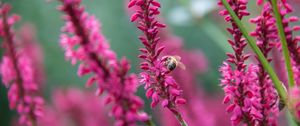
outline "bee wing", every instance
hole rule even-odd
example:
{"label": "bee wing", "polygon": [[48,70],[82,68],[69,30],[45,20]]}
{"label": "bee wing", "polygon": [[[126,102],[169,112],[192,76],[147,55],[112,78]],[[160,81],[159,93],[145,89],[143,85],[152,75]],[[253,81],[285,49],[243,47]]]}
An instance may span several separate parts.
{"label": "bee wing", "polygon": [[178,63],[178,67],[179,67],[184,70],[186,69],[186,67],[183,63],[179,62]]}
{"label": "bee wing", "polygon": [[173,56],[177,61],[181,61],[181,57],[177,55]]}

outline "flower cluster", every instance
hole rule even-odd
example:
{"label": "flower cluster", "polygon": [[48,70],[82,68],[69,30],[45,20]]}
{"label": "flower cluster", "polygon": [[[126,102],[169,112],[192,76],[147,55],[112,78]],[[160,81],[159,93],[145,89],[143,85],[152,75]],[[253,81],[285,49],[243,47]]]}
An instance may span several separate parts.
{"label": "flower cluster", "polygon": [[97,126],[99,125],[110,126],[111,124],[107,115],[107,112],[103,109],[94,109],[97,108],[104,108],[104,104],[103,101],[99,100],[100,98],[92,93],[87,91],[82,91],[79,89],[73,88],[69,88],[71,89],[63,89],[55,90],[52,95],[52,101],[53,105],[49,106],[45,111],[47,114],[47,118],[43,118],[38,125],[43,126],[68,126],[74,124],[76,124],[82,126]]}
{"label": "flower cluster", "polygon": [[[262,64],[259,62],[258,58],[256,58],[258,62],[259,70],[257,74],[258,74],[260,90],[257,97],[260,98],[260,104],[256,106],[259,110],[262,113],[263,117],[260,121],[260,125],[277,125],[276,121],[278,116],[279,111],[278,110],[278,96],[277,92],[273,86],[273,84]],[[272,9],[270,3],[266,3],[263,8],[261,15],[260,15],[255,18],[254,18],[249,21],[257,25],[256,30],[250,34],[255,37],[256,37],[257,43],[258,46],[264,55],[268,60],[270,63],[272,59],[268,55],[270,52],[275,46],[279,39],[277,35],[276,21],[272,14]]]}
{"label": "flower cluster", "polygon": [[[257,93],[260,89],[258,82],[258,78],[257,73],[259,69],[256,65],[250,64],[252,65],[248,65],[244,62],[250,57],[250,54],[244,54],[244,48],[246,47],[247,43],[241,32],[238,27],[229,14],[227,10],[222,10],[220,13],[223,17],[224,15],[227,22],[231,22],[232,28],[227,28],[227,31],[232,34],[234,40],[228,40],[229,43],[234,51],[234,54],[227,54],[228,58],[226,63],[225,61],[220,69],[221,75],[222,75],[221,84],[225,93],[225,97],[223,101],[225,104],[231,102],[227,109],[227,112],[232,112],[233,114],[231,118],[232,123],[235,125],[239,124],[241,121],[249,125],[255,125],[259,124],[258,120],[262,120],[263,116],[255,105],[259,105],[260,100],[256,97]],[[245,16],[249,16],[249,12],[246,10],[247,0],[238,0],[240,1],[232,0],[228,0],[229,5],[233,8],[234,11],[237,15],[240,20]],[[223,5],[220,1],[218,5]],[[232,65],[228,64],[231,63]]]}
{"label": "flower cluster", "polygon": [[29,126],[36,125],[37,119],[43,116],[43,106],[44,102],[43,98],[39,96],[40,91],[39,90],[40,86],[39,79],[36,75],[37,67],[33,64],[37,63],[28,50],[28,48],[21,44],[25,44],[24,40],[20,41],[17,41],[12,26],[21,18],[16,15],[9,16],[8,14],[11,8],[8,4],[2,4],[0,11],[0,35],[3,41],[3,46],[5,51],[0,65],[0,71],[3,83],[9,89],[8,93],[9,105],[11,109],[16,109],[20,116],[19,123]]}
{"label": "flower cluster", "polygon": [[128,5],[128,8],[135,7],[135,13],[130,17],[131,22],[138,22],[138,28],[144,33],[139,38],[145,48],[140,48],[141,54],[139,58],[143,59],[140,68],[144,71],[140,74],[142,78],[140,82],[145,84],[146,91],[146,95],[149,99],[151,96],[152,100],[151,107],[155,107],[161,100],[162,107],[166,107],[178,118],[179,122],[184,123],[183,119],[177,108],[177,104],[183,104],[187,101],[181,97],[182,92],[174,78],[168,74],[172,71],[166,67],[166,61],[168,58],[168,56],[160,56],[165,47],[163,46],[159,46],[160,41],[160,37],[158,35],[160,27],[164,29],[165,25],[159,22],[155,17],[160,14],[159,8],[161,7],[159,2],[155,0],[131,0]]}
{"label": "flower cluster", "polygon": [[300,40],[300,36],[293,36],[294,33],[295,35],[295,32],[300,30],[300,26],[291,26],[290,27],[291,23],[299,21],[299,18],[295,16],[293,16],[287,17],[287,15],[293,12],[293,10],[292,6],[289,5],[286,0],[280,0],[282,1],[278,1],[278,6],[281,16],[282,20],[282,24],[284,29],[285,34],[288,47],[292,60],[294,74],[295,76],[296,84],[300,85],[300,47],[298,44]]}
{"label": "flower cluster", "polygon": [[110,48],[104,37],[99,29],[100,25],[94,16],[87,14],[81,5],[81,0],[61,0],[62,5],[58,9],[65,13],[64,18],[66,23],[62,30],[68,34],[62,34],[60,42],[65,51],[66,58],[74,64],[79,61],[80,62],[79,66],[78,75],[83,76],[89,74],[93,75],[88,80],[86,85],[90,86],[95,83],[97,84],[97,94],[99,95],[105,92],[107,93],[105,103],[112,103],[112,108],[111,113],[116,120],[115,125],[120,126],[135,125],[136,121],[148,121],[148,116],[141,110],[143,106],[143,102],[135,93],[138,85],[136,76],[134,74],[128,75],[127,74],[130,68],[128,61],[124,58],[119,61],[117,60],[116,55]]}
{"label": "flower cluster", "polygon": [[[287,42],[288,50],[291,56],[292,62],[292,66],[295,77],[296,82],[297,86],[299,85],[300,81],[300,65],[299,67],[300,61],[300,49],[299,45],[300,37],[294,35],[294,32],[300,30],[300,26],[291,26],[291,22],[296,22],[299,20],[297,16],[292,16],[288,17],[289,14],[292,13],[293,9],[287,2],[287,0],[282,0],[276,1],[275,6],[271,3],[275,1],[268,0],[266,3],[262,0],[257,0],[257,5],[263,5],[262,13],[257,17],[249,20],[257,26],[254,32],[250,35],[256,38],[258,47],[268,62],[271,62],[273,58],[278,61],[275,62],[275,68],[282,65],[277,63],[276,62],[280,61],[277,53],[271,58],[269,54],[272,49],[276,47],[278,50],[282,51],[277,29],[275,17],[275,11],[271,8],[279,8],[279,17],[283,20],[278,20],[277,23],[282,23],[284,35]],[[253,80],[258,83],[254,83],[251,85],[256,87],[251,89],[257,93],[252,94],[251,103],[254,109],[257,114],[256,116],[250,115],[252,122],[255,122],[250,124],[265,125],[277,125],[277,119],[279,112],[281,108],[280,99],[267,72],[259,61],[257,56],[256,58],[258,61],[258,70],[256,73],[257,79]],[[239,70],[239,64],[245,68],[248,67],[242,63],[238,63],[235,59],[242,59],[237,57],[239,54],[237,52],[244,49],[245,45],[243,44],[242,48],[236,47],[236,39],[243,35],[238,35],[239,31],[233,28],[228,30],[229,32],[233,34],[235,41],[229,41],[235,51],[235,55],[228,54],[229,58],[228,62],[234,63]],[[290,108],[298,119],[298,108],[297,106],[299,101],[297,96],[295,94],[299,93],[298,87],[292,87],[291,87],[289,91],[288,104]],[[226,0],[240,19],[245,15],[248,15],[249,13],[245,11],[247,0],[236,1]],[[228,73],[236,73],[234,72],[228,72],[228,68],[224,69],[224,65],[221,69],[223,77],[221,81],[223,85],[225,81],[225,88],[232,83],[234,77]],[[234,28],[235,27],[234,22],[226,9],[220,13],[225,16],[225,20],[232,22]],[[279,70],[279,74],[286,76],[286,70]],[[229,102],[232,99],[225,97],[225,101]],[[281,77],[282,82],[287,80],[283,77]],[[225,66],[230,67],[227,62]],[[276,68],[277,69],[285,69],[283,68]],[[279,26],[278,26],[281,31],[280,24]],[[245,122],[249,124],[249,122],[247,121]],[[243,119],[245,120],[245,116]]]}
{"label": "flower cluster", "polygon": [[[167,47],[162,54],[165,55],[179,55],[182,59],[186,66],[186,70],[178,69],[172,72],[172,77],[177,78],[176,80],[185,92],[183,95],[186,99],[188,99],[185,105],[179,107],[180,112],[182,112],[183,116],[186,117],[186,120],[189,126],[196,126],[203,125],[212,126],[216,125],[215,115],[211,114],[206,108],[209,106],[205,106],[203,97],[203,91],[197,88],[196,75],[200,73],[203,74],[207,71],[208,66],[207,59],[201,51],[191,50],[192,51],[184,49],[184,44],[181,38],[172,34],[168,29],[164,29],[159,32],[161,39],[164,43],[160,43],[160,45]],[[170,113],[166,111],[162,110],[162,112],[158,114],[162,115],[160,120],[164,126],[172,125],[173,126],[178,126],[177,120]]]}
{"label": "flower cluster", "polygon": [[282,1],[277,1],[277,5],[279,9],[279,13],[280,13],[282,19],[282,23],[286,39],[289,52],[291,57],[293,72],[294,72],[295,86],[289,89],[288,102],[287,104],[294,115],[299,122],[299,104],[300,103],[299,96],[299,87],[298,87],[300,83],[300,45],[299,47],[300,36],[295,35],[295,31],[300,31],[300,26],[292,26],[292,24],[291,23],[300,21],[299,20],[299,18],[295,16],[287,16],[293,12],[293,9],[291,5],[289,5],[287,0],[280,0]]}
{"label": "flower cluster", "polygon": [[221,84],[225,93],[225,97],[223,101],[226,104],[230,102],[232,103],[227,107],[226,111],[232,113],[233,113],[231,120],[234,126],[238,124],[242,121],[247,124],[252,125],[257,125],[258,123],[257,121],[264,117],[263,116],[255,105],[259,105],[259,99],[255,98],[256,94],[259,90],[257,79],[258,77],[257,78],[258,67],[254,65],[249,65],[247,70],[243,71],[239,71],[234,68],[227,63],[225,61],[223,65],[220,69],[221,75],[222,75]]}

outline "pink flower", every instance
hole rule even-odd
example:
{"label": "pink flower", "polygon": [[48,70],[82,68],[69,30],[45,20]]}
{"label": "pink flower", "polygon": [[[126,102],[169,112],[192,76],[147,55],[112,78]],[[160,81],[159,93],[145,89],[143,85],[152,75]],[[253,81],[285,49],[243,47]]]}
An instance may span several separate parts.
{"label": "pink flower", "polygon": [[36,38],[36,34],[35,27],[31,24],[24,24],[18,31],[19,38],[21,46],[24,47],[23,50],[23,51],[27,53],[27,54],[34,62],[33,61],[34,73],[34,79],[38,79],[35,81],[39,83],[39,84],[43,84],[45,82],[44,67],[44,56],[43,51]]}
{"label": "pink flower", "polygon": [[[179,109],[182,113],[186,120],[189,126],[196,126],[203,125],[212,126],[216,125],[215,116],[218,115],[207,110],[209,106],[205,105],[206,100],[203,99],[204,93],[198,86],[199,82],[196,81],[196,75],[203,74],[207,71],[208,66],[207,59],[201,51],[189,50],[184,49],[184,43],[181,38],[174,35],[167,29],[162,29],[164,30],[160,30],[159,35],[164,43],[159,44],[166,47],[162,53],[162,55],[179,55],[186,66],[186,70],[180,69],[175,69],[171,74],[176,80],[176,81],[185,92],[182,96],[187,99],[184,106],[180,106]],[[162,109],[158,114],[160,118],[159,119],[162,125],[167,126],[171,125],[174,126],[178,126],[177,120],[169,112]],[[168,103],[167,100],[163,100],[162,103],[163,106]],[[174,79],[167,83],[174,83]],[[179,98],[176,102],[180,102]]]}
{"label": "pink flower", "polygon": [[222,75],[221,84],[225,93],[225,97],[223,101],[224,105],[229,103],[231,104],[227,107],[226,111],[233,114],[231,117],[231,120],[234,126],[240,123],[241,121],[247,124],[258,124],[258,120],[261,120],[262,116],[258,109],[261,109],[256,105],[260,105],[259,101],[260,102],[256,92],[257,92],[261,89],[258,85],[258,76],[257,78],[258,67],[254,65],[249,65],[247,70],[243,72],[236,70],[227,63],[225,61],[223,65],[220,69],[221,75]]}
{"label": "pink flower", "polygon": [[62,4],[59,8],[61,11],[65,13],[64,18],[66,23],[62,30],[67,34],[62,34],[60,42],[65,51],[65,56],[73,64],[79,63],[78,75],[83,76],[89,74],[93,75],[88,80],[86,85],[89,86],[96,83],[98,87],[96,92],[99,96],[104,92],[106,92],[105,102],[112,105],[111,114],[116,120],[115,126],[135,125],[137,121],[147,121],[148,119],[147,115],[142,111],[143,105],[142,99],[135,95],[138,86],[135,74],[127,75],[130,68],[128,61],[124,58],[119,61],[117,60],[116,55],[110,48],[108,43],[105,39],[100,30],[100,25],[96,18],[86,13],[81,5],[81,0],[61,0]]}
{"label": "pink flower", "polygon": [[[39,95],[39,91],[40,83],[36,80],[40,80],[35,76],[37,69],[34,65],[35,61],[28,51],[26,46],[17,46],[20,43],[17,43],[14,33],[12,28],[13,24],[19,20],[19,17],[15,15],[8,17],[8,14],[10,10],[10,6],[7,4],[1,5],[0,13],[1,17],[0,26],[0,35],[2,38],[5,52],[0,65],[0,71],[4,85],[8,88],[8,94],[9,104],[11,109],[15,109],[20,115],[19,120],[20,124],[24,124],[30,126],[35,124],[39,118],[43,116],[43,108],[44,100]],[[24,41],[20,41],[22,45]]]}
{"label": "pink flower", "polygon": [[[277,125],[276,121],[278,117],[279,113],[278,106],[278,96],[277,92],[273,86],[272,82],[266,71],[261,64],[258,59],[259,70],[258,74],[259,78],[260,94],[257,95],[258,98],[260,98],[260,104],[256,105],[259,110],[258,112],[262,114],[263,116],[262,120],[259,121],[260,125]],[[251,33],[251,35],[257,38],[257,44],[258,46],[261,50],[266,58],[271,62],[272,59],[268,56],[268,55],[278,40],[276,25],[276,21],[272,14],[272,8],[269,2],[265,3],[265,4],[261,15],[257,17],[250,20],[251,22],[256,24],[257,26],[255,31]]]}
{"label": "pink flower", "polygon": [[286,17],[289,16],[287,15],[293,12],[293,9],[291,5],[290,6],[286,0],[280,0],[282,1],[278,1],[278,7],[281,15],[282,21],[282,23],[284,30],[287,42],[288,47],[292,60],[294,74],[295,76],[296,84],[300,85],[300,45],[299,47],[300,36],[293,35],[296,34],[294,33],[300,30],[300,26],[291,26],[291,23],[300,21],[299,20],[299,18],[295,16]]}
{"label": "pink flower", "polygon": [[[225,104],[230,103],[226,111],[232,113],[231,120],[233,125],[237,125],[242,122],[248,125],[258,125],[260,120],[262,120],[263,116],[260,112],[260,101],[259,92],[261,87],[258,84],[258,78],[257,73],[259,69],[257,66],[252,64],[248,65],[244,62],[251,56],[248,54],[244,54],[244,49],[247,45],[246,41],[241,32],[229,14],[227,10],[220,11],[220,15],[224,16],[226,21],[231,23],[232,27],[226,30],[233,36],[233,40],[228,40],[229,44],[231,45],[234,52],[233,54],[227,54],[228,57],[227,62],[224,62],[220,69],[221,75],[222,75],[221,84],[225,93],[225,97],[223,101]],[[241,0],[237,1],[233,0],[229,0],[227,1],[231,7],[241,20],[245,16],[249,16],[249,12],[246,10],[247,0]],[[222,5],[221,1],[218,5]],[[228,64],[231,63],[232,65]]]}
{"label": "pink flower", "polygon": [[137,28],[143,32],[143,35],[139,37],[140,41],[144,46],[144,48],[140,49],[141,53],[139,56],[143,61],[140,67],[144,72],[140,75],[144,76],[143,81],[146,80],[145,77],[151,76],[150,80],[145,83],[147,92],[155,92],[153,93],[146,93],[152,95],[152,100],[151,107],[154,107],[161,101],[162,106],[167,107],[172,113],[178,117],[179,122],[184,123],[184,121],[181,116],[176,105],[180,104],[184,104],[185,100],[181,98],[182,91],[181,90],[172,76],[168,75],[172,72],[167,69],[165,64],[166,60],[165,56],[161,55],[162,51],[166,48],[164,46],[160,46],[160,38],[158,35],[160,28],[164,28],[165,24],[160,23],[155,17],[160,14],[159,8],[161,7],[159,2],[155,0],[131,0],[128,4],[128,8],[135,7],[135,13],[131,15],[130,22],[137,22],[138,24]]}
{"label": "pink flower", "polygon": [[80,89],[70,88],[72,89],[68,89],[62,90],[63,89],[56,90],[53,92],[52,97],[52,104],[46,109],[47,117],[48,118],[44,118],[40,121],[39,125],[44,126],[66,126],[70,125],[75,124],[82,126],[97,126],[101,125],[108,126],[112,125],[109,120],[107,111],[105,111],[104,106],[105,108],[103,101],[99,100],[99,97],[90,92],[80,90]]}

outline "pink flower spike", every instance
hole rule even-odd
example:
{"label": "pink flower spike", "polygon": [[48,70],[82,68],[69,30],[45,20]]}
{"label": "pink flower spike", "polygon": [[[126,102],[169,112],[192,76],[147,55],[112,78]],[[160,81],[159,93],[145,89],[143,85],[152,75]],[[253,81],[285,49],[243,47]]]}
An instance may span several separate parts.
{"label": "pink flower spike", "polygon": [[[224,10],[220,10],[226,20],[224,21],[230,22],[232,27],[227,29],[231,35],[232,33],[232,40],[228,40],[229,44],[231,45],[234,52],[233,54],[227,54],[228,58],[223,64],[220,68],[221,76],[222,74],[221,85],[225,93],[224,103],[230,104],[227,108],[226,112],[232,113],[231,120],[233,125],[238,125],[239,123],[243,123],[249,125],[273,125],[275,121],[271,121],[273,117],[266,116],[266,118],[260,115],[264,114],[274,112],[276,117],[277,112],[272,110],[276,110],[276,106],[277,96],[276,92],[269,82],[270,82],[266,72],[262,68],[261,64],[256,65],[252,64],[246,64],[247,58],[248,60],[251,54],[244,54],[247,43],[240,30],[232,19],[228,13],[224,13]],[[274,20],[271,14],[271,7],[267,4],[265,4],[262,14],[255,18],[252,18],[249,22],[257,24],[256,31],[252,32],[251,31],[251,35],[258,38],[257,41],[257,45],[260,47],[266,57],[271,48],[269,45],[272,45],[270,41],[277,40],[271,37],[276,36],[278,31],[274,30]],[[237,0],[227,0],[232,9],[234,7],[234,11],[239,17],[241,19],[245,16],[249,16],[249,12],[246,9],[247,4],[247,0],[235,1]],[[264,2],[262,0],[258,0],[256,4],[261,4]],[[267,111],[264,106],[271,106]],[[266,102],[265,105],[261,103]]]}
{"label": "pink flower spike", "polygon": [[[154,0],[137,0],[135,4],[133,4],[133,0],[129,2],[130,7],[134,7],[135,13],[131,16],[130,20],[131,22],[136,21],[137,23],[137,28],[143,32],[144,34],[139,37],[140,41],[144,45],[144,49],[140,49],[141,53],[139,56],[143,61],[148,62],[146,67],[143,62],[140,68],[144,71],[140,74],[142,79],[139,81],[145,84],[145,88],[148,92],[146,94],[148,98],[152,93],[152,101],[151,106],[153,107],[157,105],[161,101],[163,101],[162,105],[170,110],[178,119],[181,123],[187,123],[183,119],[181,113],[178,111],[177,106],[179,104],[183,104],[181,96],[182,95],[181,91],[179,87],[175,81],[172,76],[168,75],[172,72],[167,66],[166,60],[168,56],[161,55],[166,48],[161,45],[160,37],[158,36],[160,29],[165,27],[165,24],[159,23],[156,16],[160,14],[159,7],[160,9],[161,5],[158,1]],[[153,95],[151,89],[153,89]]]}
{"label": "pink flower spike", "polygon": [[39,89],[43,80],[41,64],[41,60],[42,56],[39,47],[35,42],[35,37],[32,28],[25,28],[25,24],[22,28],[27,29],[26,30],[26,35],[22,29],[20,31],[20,35],[17,43],[14,31],[12,27],[20,18],[19,16],[15,15],[10,16],[9,13],[11,7],[7,4],[0,4],[0,36],[3,41],[3,47],[4,53],[0,65],[0,72],[3,83],[8,89],[8,97],[10,109],[16,110],[19,115],[19,125],[23,125],[30,126],[34,124],[43,117],[44,109],[44,100],[40,96],[40,91]]}
{"label": "pink flower spike", "polygon": [[[60,43],[65,51],[65,57],[73,63],[79,63],[78,76],[93,75],[86,81],[86,86],[90,87],[93,83],[97,86],[96,95],[104,95],[105,103],[111,106],[110,115],[116,119],[115,125],[127,125],[134,126],[139,121],[144,121],[146,115],[140,115],[140,113],[144,113],[142,109],[144,104],[141,98],[140,98],[135,94],[138,87],[138,81],[136,75],[132,74],[128,74],[130,69],[130,64],[124,57],[119,61],[114,51],[110,49],[110,46],[101,32],[101,26],[99,22],[95,17],[90,15],[86,12],[81,4],[81,0],[61,0],[62,5],[59,7],[61,11],[65,13],[65,25],[62,31],[61,39]],[[138,4],[136,0],[132,0],[129,6],[132,6]],[[132,18],[132,20],[136,20],[141,16],[137,15]],[[145,74],[144,81],[148,83],[148,81]]]}
{"label": "pink flower spike", "polygon": [[288,2],[287,0],[282,0],[277,6],[282,13],[281,13],[282,21],[283,21],[282,23],[284,30],[287,42],[287,44],[292,61],[294,76],[295,74],[295,80],[297,85],[299,85],[300,83],[300,70],[299,72],[300,64],[300,47],[299,42],[296,41],[298,36],[299,35],[295,35],[295,32],[299,30],[300,30],[300,28],[297,26],[293,27],[292,28],[291,23],[299,21],[298,17],[294,16],[292,16],[288,17],[289,14],[293,12],[293,8],[292,7]]}
{"label": "pink flower spike", "polygon": [[51,104],[46,109],[46,118],[41,119],[37,125],[40,126],[66,126],[70,125],[77,124],[81,126],[93,126],[97,125],[110,126],[112,125],[109,117],[107,116],[109,115],[105,109],[96,109],[99,108],[105,108],[105,106],[101,98],[88,91],[80,89],[74,88],[70,88],[66,89],[57,89],[53,92],[51,94]]}

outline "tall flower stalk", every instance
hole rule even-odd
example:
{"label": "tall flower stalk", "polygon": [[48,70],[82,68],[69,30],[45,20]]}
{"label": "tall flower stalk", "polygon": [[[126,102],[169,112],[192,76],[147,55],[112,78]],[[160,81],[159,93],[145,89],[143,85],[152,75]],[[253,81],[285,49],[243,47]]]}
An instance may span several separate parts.
{"label": "tall flower stalk", "polygon": [[[261,104],[257,105],[263,117],[260,121],[260,125],[277,125],[277,118],[279,114],[278,99],[278,95],[268,74],[261,63],[260,63],[258,58],[256,57],[258,61],[259,71],[258,70],[259,85],[260,89],[257,97],[260,98],[260,103]],[[276,21],[272,14],[272,9],[270,4],[266,3],[263,8],[261,15],[260,15],[255,18],[254,18],[249,21],[257,25],[256,30],[251,33],[251,36],[256,37],[258,47],[259,47],[263,54],[267,59],[270,63],[273,59],[269,56],[270,52],[275,46],[278,40],[276,25]]]}
{"label": "tall flower stalk", "polygon": [[[293,11],[292,7],[288,4],[286,0],[277,1],[275,0],[270,0],[268,1],[272,4],[273,10],[274,16],[275,14],[278,29],[281,40],[281,45],[283,49],[283,52],[288,52],[287,56],[291,56],[291,59],[285,59],[286,64],[288,64],[288,61],[291,60],[290,64],[286,66],[288,71],[289,77],[289,91],[288,102],[286,102],[290,111],[290,112],[294,114],[293,121],[294,121],[299,125],[300,121],[298,117],[299,117],[299,113],[300,111],[299,107],[300,101],[298,96],[299,92],[299,72],[300,68],[299,63],[299,52],[300,48],[298,44],[299,40],[300,42],[299,36],[293,36],[293,32],[295,31],[299,31],[300,27],[298,26],[290,27],[290,22],[295,22],[299,20],[297,16],[292,16],[288,18],[287,15]],[[293,69],[293,73],[292,71],[288,69]],[[291,76],[291,75],[295,75],[296,76]]]}
{"label": "tall flower stalk", "polygon": [[34,65],[35,62],[33,56],[32,58],[30,54],[24,45],[22,47],[22,43],[16,39],[14,31],[12,27],[20,18],[19,16],[15,15],[9,16],[9,12],[11,8],[9,4],[1,4],[0,13],[0,35],[3,41],[4,54],[0,66],[0,71],[4,85],[9,89],[8,93],[9,105],[11,109],[16,109],[20,116],[19,123],[24,125],[31,126],[35,126],[39,118],[43,116],[43,106],[44,102],[43,98],[39,96],[39,87],[40,87],[38,79],[36,75],[36,68]]}
{"label": "tall flower stalk", "polygon": [[247,33],[249,33],[245,28],[238,16],[231,7],[229,3],[225,0],[221,0],[223,6],[226,8],[227,12],[236,24],[240,30],[243,35],[246,39],[250,46],[257,56],[259,60],[264,68],[268,73],[279,95],[284,102],[286,102],[287,98],[287,93],[285,87],[279,79],[275,72],[271,66],[268,62],[259,48],[256,44],[254,39]]}
{"label": "tall flower stalk", "polygon": [[106,93],[106,98],[105,102],[108,104],[112,104],[111,114],[115,119],[115,126],[135,126],[137,121],[142,121],[151,126],[148,115],[142,111],[143,105],[142,99],[135,95],[138,85],[136,76],[133,74],[127,75],[130,68],[129,62],[124,58],[119,61],[117,60],[116,55],[110,48],[107,42],[99,29],[100,25],[94,16],[87,14],[81,5],[81,0],[61,0],[62,5],[58,9],[65,13],[64,17],[63,17],[66,23],[62,31],[65,32],[61,36],[60,42],[65,51],[66,58],[74,64],[79,61],[80,62],[79,66],[78,75],[81,76],[91,74],[91,76],[87,82],[87,86],[91,86],[94,82],[97,86],[97,92],[98,96],[104,92]]}
{"label": "tall flower stalk", "polygon": [[[234,52],[233,54],[227,54],[228,58],[227,60],[220,69],[222,75],[221,84],[225,93],[225,97],[223,101],[225,104],[231,102],[227,109],[227,112],[232,112],[233,114],[231,118],[232,123],[235,125],[239,124],[241,121],[248,125],[255,125],[259,124],[259,120],[264,116],[259,112],[259,108],[254,105],[259,104],[259,99],[255,96],[257,96],[257,90],[259,90],[258,82],[258,78],[256,74],[258,71],[258,67],[252,64],[248,66],[245,62],[250,56],[250,54],[244,54],[244,48],[246,47],[247,43],[242,33],[235,22],[234,22],[232,18],[229,14],[227,10],[223,10],[219,13],[224,16],[226,21],[231,23],[232,27],[226,30],[233,35],[233,40],[228,40],[229,44],[231,45]],[[229,5],[234,8],[233,12],[236,14],[239,19],[241,19],[245,16],[250,15],[246,8],[247,1],[243,0],[238,1],[234,0],[229,0]],[[222,5],[221,1],[218,5]],[[232,65],[228,64],[231,63]]]}
{"label": "tall flower stalk", "polygon": [[[294,113],[298,111],[292,110],[294,109],[290,107],[294,107],[289,103],[293,100],[292,95],[287,95],[284,85],[282,84],[281,83],[277,76],[265,57],[262,51],[259,47],[255,45],[254,39],[248,35],[248,32],[243,25],[240,20],[238,16],[230,6],[230,4],[225,0],[221,0],[226,9],[235,22],[238,26],[238,27],[242,32],[245,37],[253,50],[257,55],[258,58],[260,62],[264,68],[268,73],[273,82],[274,86],[279,94],[282,101],[289,106],[289,110]],[[286,70],[287,68],[289,83],[289,92],[291,92],[293,88],[297,88],[295,86],[293,74],[294,74],[291,70],[292,66],[291,65],[290,58],[289,56],[291,52],[288,47],[287,41],[289,41],[287,39],[291,37],[291,34],[287,36],[286,37],[286,32],[289,32],[291,29],[288,28],[284,29],[285,23],[284,19],[283,21],[281,15],[286,13],[290,11],[291,7],[286,4],[283,4],[284,6],[287,10],[282,11],[281,9],[281,12],[279,8],[281,4],[281,3],[275,0],[270,0],[269,2],[271,3],[272,7],[272,11],[276,20],[277,28],[281,43],[283,54],[285,58]],[[259,0],[258,3],[263,3],[263,1]],[[283,0],[280,2],[284,3],[287,1]],[[293,20],[297,18],[291,18]],[[298,29],[296,26],[296,30]]]}
{"label": "tall flower stalk", "polygon": [[166,61],[168,57],[161,54],[165,47],[163,46],[159,46],[160,41],[160,37],[158,35],[159,29],[165,27],[165,25],[159,22],[156,16],[160,14],[159,8],[161,7],[160,3],[155,0],[131,0],[128,5],[128,8],[135,7],[136,11],[131,17],[131,22],[135,22],[139,23],[137,27],[143,32],[143,35],[139,37],[140,40],[144,46],[144,48],[140,49],[141,53],[142,54],[138,56],[143,60],[140,67],[144,71],[140,74],[142,78],[141,82],[145,84],[146,93],[147,97],[152,99],[151,107],[154,107],[161,101],[162,106],[168,108],[176,117],[182,126],[186,126],[187,124],[178,109],[178,104],[185,104],[185,99],[181,98],[182,91],[180,89],[174,78],[170,74],[172,70],[169,70],[166,66]]}
{"label": "tall flower stalk", "polygon": [[[287,43],[288,39],[287,41],[288,36],[286,36],[285,31],[290,29],[284,29],[282,17],[281,16],[277,4],[278,6],[277,0],[269,0],[269,1],[271,4],[273,9],[274,17],[276,18],[276,22],[278,30],[278,33],[280,37],[281,47],[282,45],[282,50],[285,62],[285,64],[288,76],[288,84],[291,88],[292,87],[295,85],[294,75],[292,70],[292,66],[291,62],[290,55]],[[287,11],[281,11],[284,13],[289,12]]]}
{"label": "tall flower stalk", "polygon": [[[172,34],[169,29],[165,28],[159,32],[161,39],[164,43],[159,43],[167,47],[162,54],[165,55],[180,55],[183,61],[186,66],[186,70],[178,69],[172,72],[172,76],[177,79],[176,80],[181,87],[185,92],[183,95],[188,100],[184,106],[180,106],[179,110],[183,115],[190,126],[202,126],[200,125],[209,126],[213,126],[217,125],[216,120],[217,122],[216,116],[212,112],[208,110],[208,106],[205,105],[207,101],[203,99],[204,91],[199,89],[198,86],[199,82],[196,79],[196,75],[203,74],[208,70],[208,62],[206,58],[202,52],[197,50],[188,50],[184,48],[184,41],[179,37]],[[178,122],[169,111],[164,109],[159,112],[161,125],[166,126],[179,126]],[[214,107],[209,106],[210,109]],[[223,124],[222,122],[218,124]]]}
{"label": "tall flower stalk", "polygon": [[[291,23],[299,21],[298,17],[295,16],[287,17],[288,15],[289,14],[293,12],[293,8],[284,0],[276,2],[276,5],[273,4],[273,8],[278,8],[278,14],[275,13],[275,15],[277,15],[278,24],[281,24],[278,28],[282,29],[280,34],[282,39],[281,41],[285,41],[287,45],[287,49],[286,49],[291,57],[291,66],[293,66],[289,69],[293,69],[295,82],[293,82],[293,84],[291,86],[300,84],[300,47],[298,44],[300,40],[300,36],[294,36],[294,34],[295,32],[300,30],[300,26],[291,26],[290,27]],[[282,20],[278,20],[279,18]]]}

